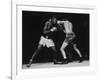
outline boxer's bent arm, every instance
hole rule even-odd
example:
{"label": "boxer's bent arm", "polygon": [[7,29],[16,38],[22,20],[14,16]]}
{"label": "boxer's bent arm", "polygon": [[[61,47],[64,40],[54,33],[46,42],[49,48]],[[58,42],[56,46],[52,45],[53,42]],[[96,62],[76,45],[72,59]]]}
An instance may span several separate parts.
{"label": "boxer's bent arm", "polygon": [[44,35],[45,34],[50,32],[50,30],[49,29],[51,24],[47,22],[46,21],[45,26],[43,30]]}

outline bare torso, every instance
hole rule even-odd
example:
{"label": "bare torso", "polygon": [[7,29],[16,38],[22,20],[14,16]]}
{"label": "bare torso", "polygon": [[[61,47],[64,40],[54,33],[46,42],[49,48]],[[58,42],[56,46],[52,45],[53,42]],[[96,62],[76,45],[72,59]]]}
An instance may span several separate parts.
{"label": "bare torso", "polygon": [[69,34],[69,33],[73,33],[72,28],[72,23],[67,20],[65,21],[60,21],[56,22],[59,24],[63,24],[64,30],[63,28],[64,33]]}
{"label": "bare torso", "polygon": [[72,28],[72,23],[68,21],[63,21],[64,27],[66,29],[63,30],[66,34],[73,33]]}

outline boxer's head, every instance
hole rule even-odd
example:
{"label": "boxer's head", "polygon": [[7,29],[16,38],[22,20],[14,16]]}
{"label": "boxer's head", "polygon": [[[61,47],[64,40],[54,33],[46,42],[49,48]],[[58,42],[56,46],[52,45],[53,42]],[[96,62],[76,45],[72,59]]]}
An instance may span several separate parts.
{"label": "boxer's head", "polygon": [[53,24],[57,24],[57,18],[56,17],[52,17],[51,21]]}
{"label": "boxer's head", "polygon": [[61,19],[64,21],[68,21],[68,19],[66,18]]}

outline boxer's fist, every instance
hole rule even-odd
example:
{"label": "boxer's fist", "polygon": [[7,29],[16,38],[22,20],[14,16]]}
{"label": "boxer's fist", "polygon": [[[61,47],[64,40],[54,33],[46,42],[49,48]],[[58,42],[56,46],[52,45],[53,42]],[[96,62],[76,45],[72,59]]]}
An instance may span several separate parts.
{"label": "boxer's fist", "polygon": [[56,30],[58,28],[54,27],[51,29],[52,32]]}

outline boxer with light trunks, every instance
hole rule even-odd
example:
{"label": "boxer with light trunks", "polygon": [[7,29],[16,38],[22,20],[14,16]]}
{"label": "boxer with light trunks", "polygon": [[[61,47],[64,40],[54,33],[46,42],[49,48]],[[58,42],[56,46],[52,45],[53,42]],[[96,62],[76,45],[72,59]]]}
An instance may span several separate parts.
{"label": "boxer with light trunks", "polygon": [[53,37],[53,32],[57,31],[57,25],[58,27],[57,22],[57,20],[54,16],[52,19],[48,19],[50,20],[46,22],[43,30],[43,34],[40,39],[39,44],[36,51],[34,52],[31,59],[30,60],[28,65],[26,66],[29,67],[30,67],[35,56],[36,55],[40,52],[41,48],[46,46],[47,48],[51,48],[54,52],[54,64],[58,63],[57,62],[57,51],[55,47],[55,44],[51,37],[52,35]]}

